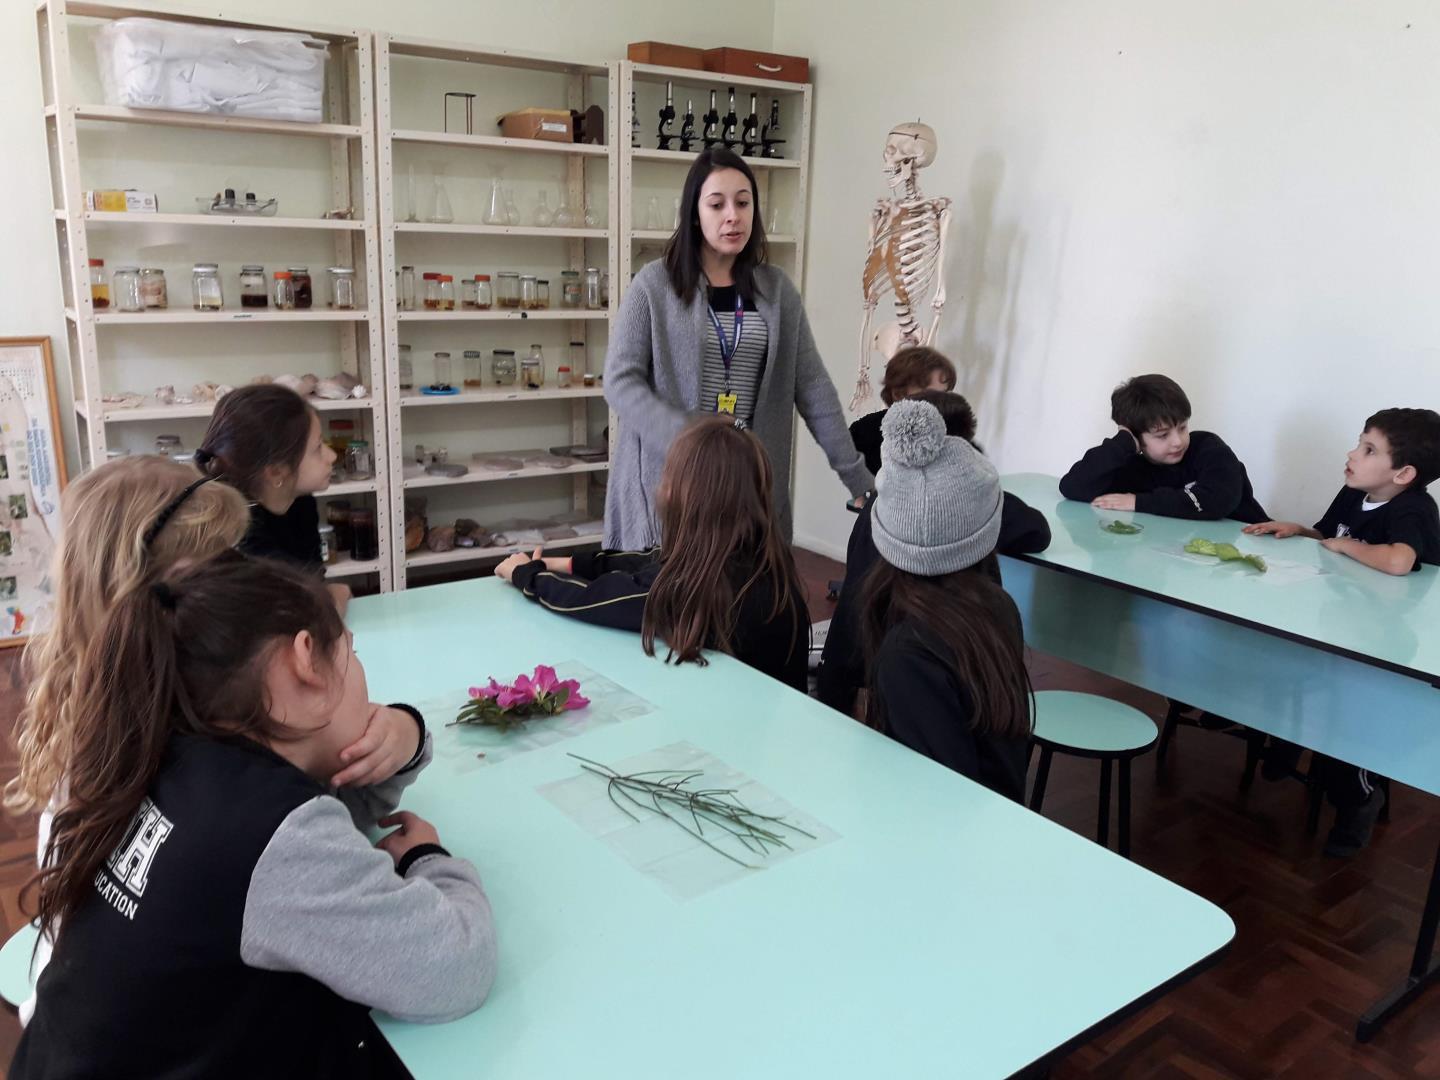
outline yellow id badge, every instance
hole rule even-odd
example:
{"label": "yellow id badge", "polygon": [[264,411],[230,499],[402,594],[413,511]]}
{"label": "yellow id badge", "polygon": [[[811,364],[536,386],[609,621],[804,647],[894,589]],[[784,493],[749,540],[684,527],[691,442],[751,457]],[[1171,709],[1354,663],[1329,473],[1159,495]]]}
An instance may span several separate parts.
{"label": "yellow id badge", "polygon": [[717,412],[734,416],[738,401],[738,395],[733,393],[722,393],[717,393]]}

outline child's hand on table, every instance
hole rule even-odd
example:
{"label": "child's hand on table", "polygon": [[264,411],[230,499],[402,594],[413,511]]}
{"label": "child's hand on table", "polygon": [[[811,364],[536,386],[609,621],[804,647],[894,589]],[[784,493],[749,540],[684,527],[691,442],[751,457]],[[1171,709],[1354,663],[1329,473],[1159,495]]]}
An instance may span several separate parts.
{"label": "child's hand on table", "polygon": [[335,787],[372,785],[389,779],[420,752],[420,729],[413,716],[402,710],[372,703],[372,711],[365,730],[361,737],[341,752],[340,758],[344,768],[331,779]]}
{"label": "child's hand on table", "polygon": [[1266,521],[1246,525],[1241,532],[1251,535],[1272,535],[1279,539],[1289,538],[1300,534],[1305,531],[1305,527],[1297,523],[1276,521]]}
{"label": "child's hand on table", "polygon": [[1134,511],[1136,507],[1136,496],[1132,494],[1107,494],[1093,499],[1091,505],[1098,509],[1114,511]]}
{"label": "child's hand on table", "polygon": [[1340,553],[1345,553],[1351,544],[1357,542],[1351,537],[1335,537],[1320,540],[1321,545],[1329,551]]}
{"label": "child's hand on table", "polygon": [[397,865],[411,848],[426,844],[440,845],[438,833],[433,825],[411,812],[400,811],[380,819],[378,824],[383,827],[399,826],[395,831],[383,836],[375,846],[389,854]]}
{"label": "child's hand on table", "polygon": [[572,573],[573,560],[568,557],[543,557],[543,548],[537,547],[531,554],[517,553],[508,557],[496,567],[495,575],[503,580],[511,583],[515,569],[534,561],[541,561],[550,572]]}

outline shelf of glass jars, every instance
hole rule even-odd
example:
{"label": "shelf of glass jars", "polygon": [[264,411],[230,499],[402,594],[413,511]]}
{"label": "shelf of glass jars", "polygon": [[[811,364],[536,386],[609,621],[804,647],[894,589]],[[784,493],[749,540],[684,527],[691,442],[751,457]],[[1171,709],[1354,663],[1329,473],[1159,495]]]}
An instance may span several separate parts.
{"label": "shelf of glass jars", "polygon": [[[643,148],[632,148],[629,152],[634,159],[639,160],[690,164],[697,158],[698,152],[693,151],[689,152]],[[742,158],[751,168],[800,169],[799,160],[778,158],[762,158],[753,156]]]}
{"label": "shelf of glass jars", "polygon": [[[101,105],[77,105],[64,107],[72,112],[77,121],[128,122],[152,125],[258,134],[274,134],[347,139],[360,138],[363,133],[362,126],[258,119],[254,118]],[[57,117],[57,106],[45,106],[46,118]]]}
{"label": "shelf of glass jars", "polygon": [[603,309],[562,308],[537,310],[470,310],[442,311],[426,310],[398,311],[395,316],[398,321],[413,321],[420,322],[537,320],[547,321],[608,320],[609,312]]}
{"label": "shelf of glass jars", "polygon": [[[364,220],[285,217],[267,217],[255,215],[226,216],[196,213],[163,213],[117,212],[86,210],[79,215],[90,225],[165,225],[191,227],[235,227],[333,231],[363,231],[367,224]],[[57,219],[64,220],[68,217],[64,210],[58,209],[53,212]]]}
{"label": "shelf of glass jars", "polygon": [[410,233],[452,235],[502,236],[530,238],[583,239],[605,240],[609,238],[609,231],[601,228],[564,228],[554,227],[412,222],[399,222],[394,226],[396,233]]}
{"label": "shelf of glass jars", "polygon": [[[502,547],[457,548],[444,552],[425,552],[407,556],[405,562],[407,570],[454,563],[492,559],[502,559],[516,553],[533,551],[534,545],[514,545]],[[543,545],[546,552],[596,545],[603,543],[603,534],[595,533],[568,538],[545,541]]]}
{"label": "shelf of glass jars", "polygon": [[336,553],[335,561],[325,566],[325,576],[331,578],[340,578],[358,576],[367,574],[380,573],[380,563],[378,559],[357,561],[346,552]]}
{"label": "shelf of glass jars", "polygon": [[[361,309],[263,310],[223,309],[216,311],[202,311],[171,309],[149,309],[138,312],[96,312],[93,317],[98,325],[140,325],[257,322],[295,323],[318,322],[359,322],[368,320],[371,316],[369,312]],[[75,309],[66,307],[66,318],[74,322],[79,320]]]}
{"label": "shelf of glass jars", "polygon": [[405,469],[403,483],[406,490],[457,485],[527,479],[540,477],[563,476],[606,471],[610,467],[607,461],[578,461],[573,465],[557,468],[537,466],[502,472],[479,471],[475,469],[461,476],[455,477],[428,475],[412,464]]}
{"label": "shelf of glass jars", "polygon": [[[197,402],[187,405],[161,405],[148,398],[138,406],[131,408],[119,406],[105,408],[101,418],[105,423],[150,422],[210,417],[215,406],[215,402]],[[307,398],[308,403],[318,411],[334,411],[375,410],[379,404],[375,398],[356,398],[337,399]],[[75,411],[89,423],[90,417],[87,403],[78,399],[75,403]]]}
{"label": "shelf of glass jars", "polygon": [[523,139],[494,136],[412,130],[395,130],[390,133],[393,140],[399,142],[433,144],[491,149],[585,156],[603,158],[607,156],[609,148],[603,145],[559,142],[537,139]]}
{"label": "shelf of glass jars", "polygon": [[346,481],[333,483],[322,492],[317,493],[317,498],[343,497],[366,494],[374,494],[377,490],[377,480],[372,479]]}
{"label": "shelf of glass jars", "polygon": [[734,86],[768,90],[787,93],[803,93],[809,84],[747,76],[734,75],[697,69],[677,68],[634,62],[630,66],[634,75],[646,82],[669,81],[685,86],[713,86],[719,88]]}
{"label": "shelf of glass jars", "polygon": [[603,398],[605,388],[599,385],[591,386],[578,385],[564,388],[526,388],[465,391],[448,395],[402,391],[398,401],[402,408],[426,406],[505,403],[509,402],[587,398]]}
{"label": "shelf of glass jars", "polygon": [[[670,230],[635,229],[630,232],[631,239],[640,242],[667,242],[674,233]],[[767,243],[782,245],[794,245],[798,239],[797,235],[787,233],[773,234],[766,234]]]}

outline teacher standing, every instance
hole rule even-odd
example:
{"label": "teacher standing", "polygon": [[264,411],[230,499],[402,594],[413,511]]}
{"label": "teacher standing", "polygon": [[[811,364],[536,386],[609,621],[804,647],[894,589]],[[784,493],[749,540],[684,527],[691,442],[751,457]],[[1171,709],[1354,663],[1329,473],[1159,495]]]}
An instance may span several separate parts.
{"label": "teacher standing", "polygon": [[660,544],[655,504],[656,488],[671,441],[695,414],[721,413],[754,430],[767,449],[777,478],[776,506],[787,540],[793,530],[789,493],[795,410],[799,413],[852,497],[871,489],[873,479],[850,438],[838,395],[817,351],[799,293],[784,272],[769,263],[754,174],[734,152],[716,146],[701,152],[687,175],[681,198],[681,220],[661,260],[648,264],[635,276],[618,312],[605,363],[605,396],[618,417],[618,442],[612,439],[611,473],[605,510],[605,546],[640,551]]}

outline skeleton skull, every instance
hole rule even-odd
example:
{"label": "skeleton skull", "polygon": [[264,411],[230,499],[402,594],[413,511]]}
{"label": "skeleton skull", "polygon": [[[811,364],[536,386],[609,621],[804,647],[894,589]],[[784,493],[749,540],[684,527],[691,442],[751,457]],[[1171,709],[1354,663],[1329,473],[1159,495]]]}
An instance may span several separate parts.
{"label": "skeleton skull", "polygon": [[911,180],[915,171],[932,163],[937,149],[937,140],[933,129],[928,125],[918,122],[897,124],[888,135],[882,159],[892,188]]}

